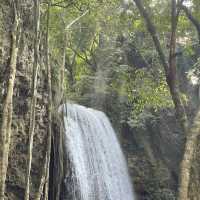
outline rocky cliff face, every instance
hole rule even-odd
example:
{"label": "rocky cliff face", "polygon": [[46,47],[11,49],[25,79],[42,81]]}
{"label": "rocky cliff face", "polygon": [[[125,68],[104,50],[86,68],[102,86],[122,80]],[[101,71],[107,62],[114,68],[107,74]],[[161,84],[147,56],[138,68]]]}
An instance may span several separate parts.
{"label": "rocky cliff face", "polygon": [[[13,104],[13,115],[12,132],[10,149],[9,164],[6,185],[7,185],[6,192],[7,199],[12,200],[19,200],[23,199],[25,184],[26,163],[29,125],[30,101],[30,93],[33,64],[33,43],[34,39],[33,32],[33,6],[31,1],[23,1],[22,14],[22,33],[17,62],[17,68],[14,91]],[[47,131],[47,99],[45,77],[45,71],[41,64],[38,80],[38,90],[36,112],[36,126],[34,140],[34,146],[31,176],[31,197],[34,198],[34,194],[38,191],[41,173],[43,165]],[[0,36],[1,34],[0,80],[0,108],[2,111],[2,104],[6,91],[6,87],[9,72],[8,65],[10,59],[11,41],[12,15],[13,15],[11,7],[8,1],[3,1],[1,4],[2,11],[0,15],[1,20]]]}

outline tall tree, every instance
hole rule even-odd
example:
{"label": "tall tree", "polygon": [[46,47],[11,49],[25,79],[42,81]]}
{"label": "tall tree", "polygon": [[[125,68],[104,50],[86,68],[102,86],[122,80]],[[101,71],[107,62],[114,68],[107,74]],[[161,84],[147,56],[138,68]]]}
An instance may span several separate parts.
{"label": "tall tree", "polygon": [[51,0],[48,1],[47,12],[46,28],[45,47],[46,48],[45,55],[45,62],[47,78],[48,90],[48,104],[47,108],[48,112],[48,131],[47,138],[46,153],[45,157],[44,164],[41,175],[39,190],[37,194],[36,195],[36,200],[40,200],[43,194],[45,200],[48,200],[49,181],[49,177],[50,157],[51,153],[52,133],[52,106],[53,108],[52,101],[52,91],[51,72],[51,67],[49,57],[49,30],[50,16]]}
{"label": "tall tree", "polygon": [[34,62],[33,67],[32,82],[31,95],[32,93],[31,102],[30,120],[29,125],[29,139],[28,148],[27,163],[26,182],[26,186],[24,199],[27,200],[29,200],[30,192],[30,174],[31,170],[32,154],[33,144],[33,140],[35,129],[35,120],[36,110],[35,110],[37,99],[37,82],[39,66],[39,52],[40,36],[39,31],[40,33],[40,1],[38,0],[34,0],[34,22],[35,32],[34,51]]}
{"label": "tall tree", "polygon": [[164,52],[161,46],[157,33],[156,28],[151,19],[148,13],[145,9],[143,4],[142,1],[138,0],[134,0],[135,3],[141,15],[144,19],[146,23],[147,28],[153,40],[154,44],[159,56],[161,63],[163,66],[165,71],[166,81],[169,87],[172,98],[173,101],[175,106],[177,118],[178,119],[180,123],[184,133],[186,133],[187,127],[187,118],[183,104],[181,100],[180,93],[177,82],[176,67],[176,58],[175,54],[176,46],[176,31],[178,19],[178,14],[177,10],[176,1],[172,0],[172,7],[171,28],[170,47],[169,63],[167,60]]}
{"label": "tall tree", "polygon": [[52,133],[52,96],[52,90],[51,73],[51,65],[49,59],[49,29],[50,11],[50,0],[49,0],[48,4],[47,17],[47,25],[46,30],[47,28],[46,37],[46,67],[47,71],[48,89],[48,133],[47,146],[46,161],[47,159],[46,175],[45,192],[45,200],[48,200],[49,179],[49,175],[50,159],[51,151]]}
{"label": "tall tree", "polygon": [[21,33],[20,24],[20,1],[16,1],[12,0],[11,2],[13,13],[13,24],[11,34],[11,51],[9,67],[9,78],[7,84],[7,93],[5,97],[5,100],[3,104],[2,122],[0,131],[0,200],[4,200],[5,186],[5,185],[8,163],[9,150],[11,133],[12,116],[13,108],[13,92],[15,80],[16,70],[17,59],[19,43]]}
{"label": "tall tree", "polygon": [[192,158],[194,153],[196,141],[199,134],[200,128],[199,120],[200,122],[200,115],[198,112],[195,118],[190,129],[189,130],[188,124],[188,120],[185,111],[184,107],[181,100],[180,93],[177,82],[176,71],[176,33],[180,10],[182,6],[183,0],[176,2],[176,0],[171,0],[171,30],[170,45],[169,62],[166,61],[166,57],[162,48],[159,40],[157,34],[156,29],[149,15],[145,9],[143,4],[141,0],[134,0],[135,3],[141,15],[144,19],[146,23],[147,28],[152,37],[154,44],[159,55],[160,60],[165,70],[166,80],[169,87],[173,102],[175,106],[177,119],[179,120],[183,132],[186,138],[185,148],[184,149],[184,153],[180,168],[179,183],[178,200],[189,200],[189,188],[190,174]]}
{"label": "tall tree", "polygon": [[178,200],[188,200],[190,199],[189,194],[189,190],[191,174],[192,161],[194,153],[197,147],[198,136],[200,135],[200,111],[199,109],[194,119],[190,128],[187,133],[186,137],[186,141],[185,145],[183,158],[181,162],[180,170],[179,181]]}

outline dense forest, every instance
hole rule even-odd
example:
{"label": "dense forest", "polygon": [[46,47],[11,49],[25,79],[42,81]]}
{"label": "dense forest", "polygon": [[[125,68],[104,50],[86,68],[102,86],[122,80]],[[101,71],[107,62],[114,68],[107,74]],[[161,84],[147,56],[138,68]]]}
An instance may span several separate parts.
{"label": "dense forest", "polygon": [[[200,78],[200,0],[0,0],[0,200],[200,200]],[[124,155],[130,177],[130,185],[126,173],[126,167],[123,161],[123,156],[115,136],[115,131]],[[130,194],[132,189],[135,195]]]}

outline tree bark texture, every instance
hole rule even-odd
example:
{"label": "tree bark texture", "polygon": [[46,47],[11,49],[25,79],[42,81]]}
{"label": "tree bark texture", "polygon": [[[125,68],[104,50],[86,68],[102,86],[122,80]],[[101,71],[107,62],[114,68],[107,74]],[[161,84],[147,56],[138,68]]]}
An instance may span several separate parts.
{"label": "tree bark texture", "polygon": [[25,200],[29,200],[30,192],[30,178],[31,166],[32,158],[33,140],[35,128],[35,116],[36,112],[35,108],[37,99],[37,82],[39,67],[39,46],[40,40],[39,36],[40,26],[40,4],[39,0],[34,0],[34,20],[35,32],[34,51],[34,61],[33,68],[32,85],[31,94],[32,92],[31,103],[30,119],[29,132],[29,139],[28,148],[27,163],[26,182],[25,194],[24,198]]}

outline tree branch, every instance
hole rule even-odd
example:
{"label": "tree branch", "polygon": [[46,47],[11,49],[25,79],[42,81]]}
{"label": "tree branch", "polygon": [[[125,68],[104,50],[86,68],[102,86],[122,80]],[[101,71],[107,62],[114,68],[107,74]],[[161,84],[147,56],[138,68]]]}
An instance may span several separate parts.
{"label": "tree branch", "polygon": [[161,64],[163,65],[166,75],[168,75],[168,68],[169,68],[165,55],[163,51],[159,40],[157,34],[156,29],[150,18],[149,14],[147,12],[144,8],[143,4],[142,4],[141,0],[134,0],[134,1],[140,12],[140,13],[144,19],[146,23],[147,28],[149,32],[150,33],[152,38],[157,51],[160,58]]}
{"label": "tree branch", "polygon": [[181,5],[181,9],[183,10],[187,17],[192,23],[195,27],[197,31],[198,35],[199,43],[200,45],[200,22],[195,18],[187,7],[183,5]]}
{"label": "tree branch", "polygon": [[86,11],[81,15],[75,19],[69,24],[65,27],[65,30],[71,29],[69,28],[72,26],[83,17],[90,11],[88,10]]}
{"label": "tree branch", "polygon": [[79,52],[71,47],[67,47],[69,48],[80,58],[85,61],[88,65],[93,66],[92,64],[87,57],[82,56]]}

